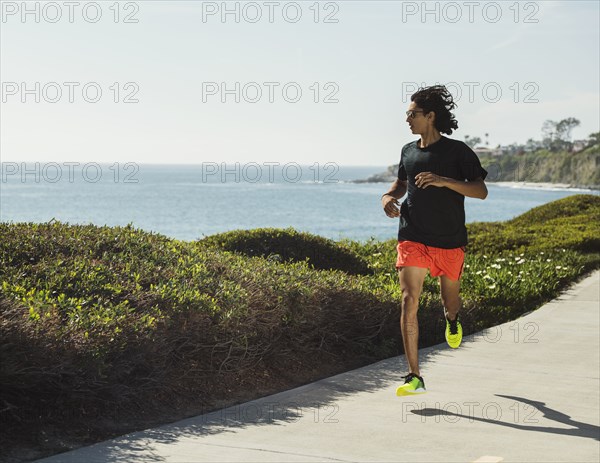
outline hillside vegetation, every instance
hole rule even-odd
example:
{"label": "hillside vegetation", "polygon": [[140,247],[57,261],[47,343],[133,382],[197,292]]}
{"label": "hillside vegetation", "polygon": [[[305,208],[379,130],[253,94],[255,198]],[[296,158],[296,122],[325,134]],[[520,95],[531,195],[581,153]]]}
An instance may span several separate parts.
{"label": "hillside vegetation", "polygon": [[[348,240],[337,242],[294,230],[265,229],[224,233],[193,242],[185,242],[127,227],[107,227],[50,223],[0,223],[0,417],[4,425],[0,441],[0,455],[23,455],[26,447],[34,458],[259,397],[402,353],[399,329],[400,291],[395,270],[395,240],[358,242]],[[579,194],[536,208],[508,222],[469,224],[470,240],[462,289],[464,330],[467,334],[515,318],[556,296],[560,290],[600,263],[600,197]],[[428,276],[419,312],[421,347],[443,341],[443,318],[437,282]]]}
{"label": "hillside vegetation", "polygon": [[[563,152],[550,152],[546,150],[540,150],[532,153],[518,154],[506,154],[499,156],[480,156],[481,165],[489,172],[485,182],[519,182],[567,184],[576,187],[596,189],[600,189],[600,145],[594,145],[578,153]],[[376,182],[392,183],[397,177],[398,163],[388,167],[386,171],[361,180],[356,180],[355,183]]]}
{"label": "hillside vegetation", "polygon": [[550,152],[545,150],[519,155],[507,155],[481,158],[482,165],[489,171],[489,181],[532,182],[543,182],[568,184],[573,186],[600,189],[600,145],[595,145],[577,153],[561,152]]}

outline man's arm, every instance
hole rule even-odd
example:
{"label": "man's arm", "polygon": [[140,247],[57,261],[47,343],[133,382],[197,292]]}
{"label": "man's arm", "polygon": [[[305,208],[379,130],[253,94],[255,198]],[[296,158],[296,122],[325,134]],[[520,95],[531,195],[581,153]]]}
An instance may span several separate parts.
{"label": "man's arm", "polygon": [[488,194],[488,191],[484,181],[481,177],[480,177],[472,181],[462,181],[450,178],[444,179],[444,186],[457,192],[465,196],[470,197],[482,199],[482,200],[486,198]]}
{"label": "man's arm", "polygon": [[446,187],[463,195],[469,197],[484,199],[487,197],[488,191],[482,176],[472,181],[463,181],[440,176],[429,172],[422,172],[415,177],[416,186],[420,188],[425,188],[429,186]]}
{"label": "man's arm", "polygon": [[382,195],[382,199],[387,196],[391,196],[396,199],[400,199],[406,194],[407,188],[407,181],[399,180],[401,179],[396,179],[386,194]]}
{"label": "man's arm", "polygon": [[400,211],[398,208],[399,204],[398,199],[402,198],[406,194],[407,188],[407,181],[396,179],[388,191],[388,192],[382,195],[382,203],[384,211],[388,217],[394,218],[400,216]]}

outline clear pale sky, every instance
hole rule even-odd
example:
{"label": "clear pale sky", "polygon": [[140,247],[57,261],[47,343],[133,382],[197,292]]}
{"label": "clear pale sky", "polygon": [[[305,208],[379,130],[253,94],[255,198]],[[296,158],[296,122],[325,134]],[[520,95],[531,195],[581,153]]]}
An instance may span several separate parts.
{"label": "clear pale sky", "polygon": [[[2,82],[1,161],[51,161],[164,163],[243,162],[296,162],[303,164],[334,162],[343,165],[389,165],[397,162],[402,145],[412,140],[404,114],[416,85],[449,84],[450,91],[462,93],[455,113],[460,125],[451,138],[489,134],[490,147],[540,138],[543,121],[577,117],[582,125],[573,131],[573,139],[581,139],[599,130],[600,99],[599,88],[599,5],[598,1],[467,2],[340,1],[336,2],[226,2],[230,13],[222,17],[223,2],[174,1],[102,2],[55,3],[27,2],[30,13],[22,17],[22,2],[2,2],[0,77]],[[95,99],[97,87],[103,92],[96,103],[86,102],[81,88],[87,84],[87,100]],[[127,97],[138,103],[123,103]]]}

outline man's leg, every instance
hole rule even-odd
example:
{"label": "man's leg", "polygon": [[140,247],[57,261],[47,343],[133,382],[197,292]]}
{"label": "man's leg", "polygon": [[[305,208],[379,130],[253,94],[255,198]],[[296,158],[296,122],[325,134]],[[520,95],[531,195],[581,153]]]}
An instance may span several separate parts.
{"label": "man's leg", "polygon": [[440,278],[441,297],[446,313],[446,322],[445,337],[448,344],[451,348],[458,348],[462,341],[462,336],[463,332],[458,313],[461,307],[461,301],[459,296],[460,286],[460,280],[453,280],[442,274]]}
{"label": "man's leg", "polygon": [[402,296],[400,320],[400,324],[405,354],[409,365],[409,373],[413,373],[420,376],[418,361],[418,322],[417,315],[419,299],[421,294],[424,280],[428,270],[427,268],[413,267],[403,267],[398,269],[400,285],[402,290]]}
{"label": "man's leg", "polygon": [[460,280],[453,280],[444,275],[440,275],[440,286],[442,303],[450,320],[455,320],[458,313],[461,307],[461,300],[459,296],[460,288]]}

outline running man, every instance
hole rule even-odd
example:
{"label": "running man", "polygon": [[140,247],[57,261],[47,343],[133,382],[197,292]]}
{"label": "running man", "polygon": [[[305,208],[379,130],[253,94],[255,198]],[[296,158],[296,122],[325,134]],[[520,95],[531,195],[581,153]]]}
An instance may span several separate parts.
{"label": "running man", "polygon": [[[443,137],[441,133],[450,135],[459,125],[451,112],[456,106],[446,87],[438,85],[419,89],[411,98],[406,120],[413,134],[418,134],[420,139],[407,144],[402,149],[397,179],[386,194],[382,195],[382,207],[389,218],[399,217],[399,225],[396,266],[402,293],[400,324],[405,354],[409,365],[409,374],[403,377],[405,383],[397,388],[397,396],[426,393],[425,384],[420,372],[418,361],[418,326],[417,311],[424,280],[428,270],[432,277],[439,277],[441,297],[446,319],[445,337],[450,347],[458,348],[462,339],[462,328],[458,314],[461,306],[459,294],[467,235],[465,224],[464,196],[485,199],[487,195],[487,188],[484,182],[487,172],[483,169],[477,156],[470,147],[461,141]],[[407,196],[400,206],[398,200],[408,192]]]}

